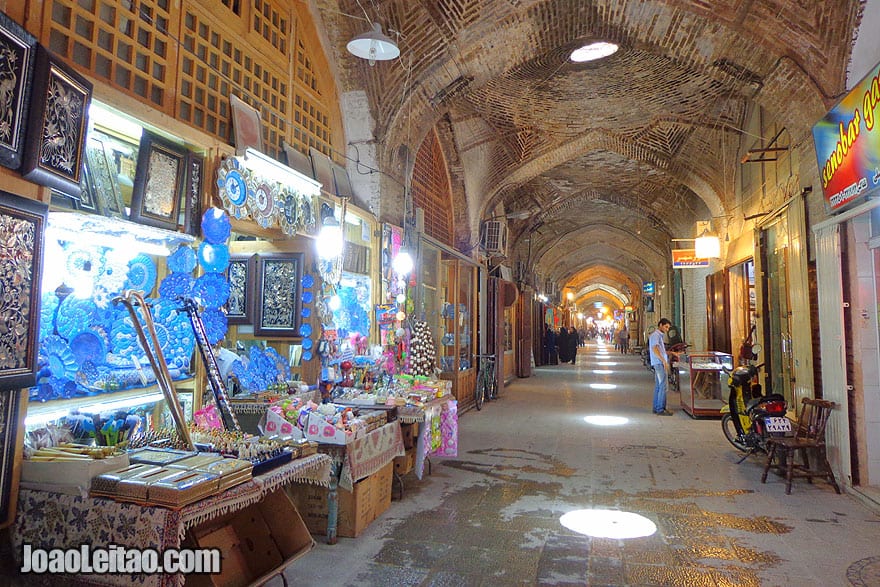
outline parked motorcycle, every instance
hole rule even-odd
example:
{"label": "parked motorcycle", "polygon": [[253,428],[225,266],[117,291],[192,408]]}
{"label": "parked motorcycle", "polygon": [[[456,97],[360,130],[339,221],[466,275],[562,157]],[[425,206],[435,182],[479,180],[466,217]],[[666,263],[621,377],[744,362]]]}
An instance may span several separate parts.
{"label": "parked motorcycle", "polygon": [[748,456],[757,452],[766,452],[768,438],[775,436],[784,436],[792,430],[791,421],[786,416],[787,404],[783,395],[771,393],[764,396],[762,387],[757,381],[757,375],[763,364],[757,366],[753,363],[761,349],[760,345],[750,345],[750,358],[747,363],[731,370],[727,368],[729,393],[728,404],[721,409],[722,417],[721,423],[725,437],[737,449],[746,453],[738,462],[744,461]]}

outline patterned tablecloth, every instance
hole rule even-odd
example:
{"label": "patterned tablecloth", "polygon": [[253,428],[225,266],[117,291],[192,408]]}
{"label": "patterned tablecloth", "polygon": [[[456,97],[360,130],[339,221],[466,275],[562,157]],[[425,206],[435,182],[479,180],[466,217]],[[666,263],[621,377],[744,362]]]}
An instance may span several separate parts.
{"label": "patterned tablecloth", "polygon": [[[36,548],[73,548],[85,544],[104,546],[113,544],[130,548],[151,548],[163,551],[170,548],[179,548],[188,529],[227,513],[237,511],[261,500],[266,495],[285,484],[296,481],[329,486],[332,459],[325,454],[316,454],[293,461],[219,494],[189,505],[178,511],[109,500],[26,489],[20,489],[17,515],[12,534],[14,553],[20,557],[24,543]],[[184,584],[184,575],[106,575],[77,577],[77,579],[98,584],[122,585],[179,586]]]}
{"label": "patterned tablecloth", "polygon": [[329,456],[333,459],[336,466],[341,468],[339,475],[339,486],[349,491],[353,490],[353,483],[369,476],[379,471],[396,457],[405,455],[403,440],[399,423],[395,421],[382,426],[345,445],[320,444],[319,448],[320,452]]}

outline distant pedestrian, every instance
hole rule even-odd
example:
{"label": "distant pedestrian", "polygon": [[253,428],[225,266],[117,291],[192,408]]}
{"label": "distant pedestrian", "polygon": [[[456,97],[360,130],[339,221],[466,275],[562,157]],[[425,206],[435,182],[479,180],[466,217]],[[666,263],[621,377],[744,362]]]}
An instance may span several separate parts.
{"label": "distant pedestrian", "polygon": [[617,335],[618,341],[618,347],[621,354],[628,354],[628,344],[629,336],[628,329],[624,323]]}
{"label": "distant pedestrian", "polygon": [[653,400],[653,412],[657,415],[669,416],[674,415],[666,407],[666,402],[669,364],[665,346],[664,337],[671,327],[671,321],[666,318],[661,318],[658,323],[657,329],[650,334],[648,341],[648,352],[650,357],[651,365],[654,370],[655,382]]}

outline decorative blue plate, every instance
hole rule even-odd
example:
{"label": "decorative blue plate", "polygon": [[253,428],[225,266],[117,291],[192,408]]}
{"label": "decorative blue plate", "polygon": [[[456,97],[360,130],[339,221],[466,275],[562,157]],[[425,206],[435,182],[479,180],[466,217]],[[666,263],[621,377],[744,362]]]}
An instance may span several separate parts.
{"label": "decorative blue plate", "polygon": [[99,334],[93,331],[87,330],[74,335],[70,340],[69,345],[77,364],[81,366],[88,362],[94,364],[98,364],[103,363],[107,350],[105,342]]}
{"label": "decorative blue plate", "polygon": [[169,367],[188,367],[195,345],[195,337],[189,317],[183,310],[179,310],[179,303],[161,299],[155,301],[152,305],[152,313],[156,332],[163,355]]}
{"label": "decorative blue plate", "polygon": [[97,261],[96,256],[91,251],[84,249],[74,248],[67,251],[66,269],[72,275],[78,275],[91,273],[93,269],[97,270]]}
{"label": "decorative blue plate", "polygon": [[195,268],[197,264],[197,260],[196,255],[192,248],[186,245],[180,245],[178,249],[167,258],[167,265],[170,271],[174,273],[191,273]]}
{"label": "decorative blue plate", "polygon": [[306,289],[311,288],[314,284],[314,279],[313,275],[309,274],[304,274],[302,278],[302,287]]}
{"label": "decorative blue plate", "polygon": [[265,353],[275,364],[278,375],[278,382],[280,383],[286,381],[290,376],[290,368],[289,361],[278,353],[275,348],[266,346]]}
{"label": "decorative blue plate", "polygon": [[[203,235],[206,241],[212,244],[224,244],[231,234],[231,223],[229,215],[223,210],[216,208],[211,208],[204,213],[201,223],[201,227]],[[227,175],[227,187],[229,184],[229,176],[233,174],[233,182],[240,182],[241,187],[240,191],[243,191],[240,202],[230,194],[230,200],[236,205],[243,205],[247,197],[247,188],[243,179],[237,171],[230,171]]]}
{"label": "decorative blue plate", "polygon": [[231,203],[237,206],[243,206],[247,198],[248,192],[246,181],[237,170],[229,170],[226,175],[224,188]]}
{"label": "decorative blue plate", "polygon": [[152,258],[145,254],[139,254],[128,262],[128,266],[127,281],[125,286],[127,289],[136,290],[149,294],[155,286],[157,275],[157,269],[155,263]]}
{"label": "decorative blue plate", "polygon": [[78,365],[73,353],[65,340],[59,336],[51,335],[42,341],[40,348],[40,355],[44,357],[54,378],[60,379],[73,380],[78,369]]}
{"label": "decorative blue plate", "polygon": [[302,360],[307,361],[308,361],[312,360],[313,356],[313,355],[311,351],[304,351],[302,355]]}
{"label": "decorative blue plate", "polygon": [[313,345],[313,342],[311,338],[304,338],[302,341],[302,345],[303,349],[308,350],[312,349]]}
{"label": "decorative blue plate", "polygon": [[56,323],[56,329],[61,336],[68,340],[75,334],[87,330],[94,320],[97,308],[93,301],[89,299],[79,299],[70,294],[61,303],[57,314]]}
{"label": "decorative blue plate", "polygon": [[209,308],[220,308],[227,302],[230,292],[230,286],[224,275],[220,273],[207,273],[197,279],[192,289],[192,296],[199,299],[204,307]]}
{"label": "decorative blue plate", "polygon": [[172,273],[164,278],[160,284],[159,289],[159,295],[163,298],[171,300],[175,300],[179,297],[190,297],[191,295],[195,280],[189,273]]}
{"label": "decorative blue plate", "polygon": [[309,291],[306,291],[302,293],[302,302],[305,303],[312,303],[313,299],[313,293]]}
{"label": "decorative blue plate", "polygon": [[299,333],[301,336],[306,337],[310,336],[312,332],[312,328],[310,323],[304,323],[300,325]]}
{"label": "decorative blue plate", "polygon": [[206,331],[206,335],[209,343],[213,345],[223,339],[228,329],[228,323],[226,315],[221,309],[211,308],[204,311],[201,316]]}
{"label": "decorative blue plate", "polygon": [[301,317],[306,318],[310,317],[311,309],[307,307],[303,307],[301,310]]}
{"label": "decorative blue plate", "polygon": [[229,262],[229,250],[227,246],[223,244],[212,244],[204,241],[200,246],[198,252],[198,256],[199,262],[206,272],[210,272],[221,273],[227,269]]}
{"label": "decorative blue plate", "polygon": [[53,334],[55,327],[55,313],[59,303],[59,299],[53,290],[42,294],[41,298],[40,313],[40,339],[44,339]]}

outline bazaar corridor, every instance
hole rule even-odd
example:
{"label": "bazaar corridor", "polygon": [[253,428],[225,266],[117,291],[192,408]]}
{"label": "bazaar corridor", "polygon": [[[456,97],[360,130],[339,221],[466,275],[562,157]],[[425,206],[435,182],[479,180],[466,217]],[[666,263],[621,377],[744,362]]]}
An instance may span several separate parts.
{"label": "bazaar corridor", "polygon": [[[674,417],[657,417],[651,413],[652,377],[636,355],[619,356],[611,347],[592,344],[579,350],[577,364],[542,367],[530,378],[512,382],[497,401],[465,414],[459,421],[459,458],[433,461],[433,474],[421,481],[406,476],[404,495],[360,537],[329,546],[322,543],[286,571],[290,585],[379,585],[462,586],[551,585],[808,586],[880,585],[880,518],[852,495],[837,495],[828,483],[796,481],[791,495],[785,495],[783,479],[771,474],[766,485],[760,483],[763,460],[754,456],[737,466],[740,455],[725,441],[718,419],[693,420],[679,408],[679,394],[671,393],[667,404]],[[630,539],[590,538],[561,526],[560,517],[569,511],[589,508],[617,510],[642,515],[658,527],[652,536]],[[595,425],[584,420],[588,416],[615,416],[626,420],[618,425]]]}

